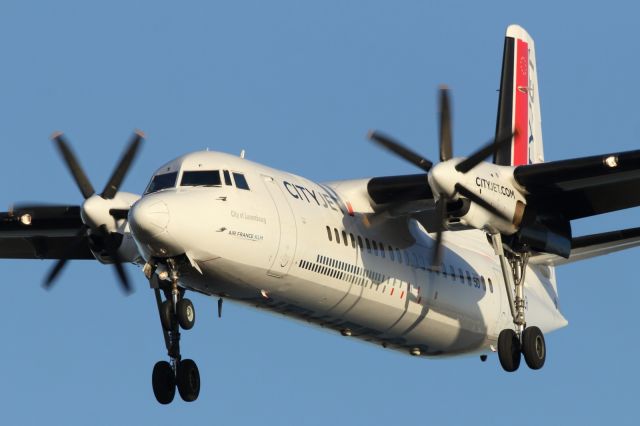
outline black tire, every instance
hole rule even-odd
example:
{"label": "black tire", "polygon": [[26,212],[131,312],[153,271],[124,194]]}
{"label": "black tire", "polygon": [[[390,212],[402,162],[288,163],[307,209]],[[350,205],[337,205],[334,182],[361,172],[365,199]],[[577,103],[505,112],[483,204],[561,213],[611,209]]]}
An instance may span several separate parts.
{"label": "black tire", "polygon": [[192,359],[186,359],[179,362],[177,373],[177,385],[179,393],[182,399],[187,402],[195,401],[198,397],[200,390],[200,377],[197,365]]}
{"label": "black tire", "polygon": [[498,352],[500,363],[503,369],[508,372],[515,372],[519,367],[521,359],[520,342],[517,335],[513,329],[505,329],[500,332],[498,340]]}
{"label": "black tire", "polygon": [[163,328],[167,331],[172,331],[175,327],[176,322],[176,318],[174,314],[171,301],[168,300],[163,302],[160,309],[160,313],[161,321]]}
{"label": "black tire", "polygon": [[543,334],[538,327],[532,326],[525,329],[523,333],[522,344],[522,351],[527,365],[533,370],[537,370],[543,367],[546,359],[546,346]]}
{"label": "black tire", "polygon": [[195,310],[193,304],[188,298],[184,298],[179,300],[177,306],[177,314],[178,322],[183,330],[189,330],[194,326],[196,317],[195,316]]}
{"label": "black tire", "polygon": [[174,399],[176,387],[176,379],[171,365],[166,361],[159,361],[154,365],[152,376],[152,384],[155,397],[159,403],[165,405],[171,403]]}

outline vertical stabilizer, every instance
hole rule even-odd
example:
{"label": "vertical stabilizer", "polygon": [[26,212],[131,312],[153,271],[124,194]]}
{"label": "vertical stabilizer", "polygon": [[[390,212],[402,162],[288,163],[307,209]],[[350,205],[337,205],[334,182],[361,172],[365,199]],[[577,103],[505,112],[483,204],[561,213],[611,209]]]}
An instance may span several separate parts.
{"label": "vertical stabilizer", "polygon": [[496,139],[513,131],[517,131],[510,144],[495,155],[494,164],[516,166],[544,162],[543,142],[541,128],[540,103],[538,90],[537,69],[534,41],[524,29],[517,25],[510,25],[507,29],[505,39],[496,130]]}

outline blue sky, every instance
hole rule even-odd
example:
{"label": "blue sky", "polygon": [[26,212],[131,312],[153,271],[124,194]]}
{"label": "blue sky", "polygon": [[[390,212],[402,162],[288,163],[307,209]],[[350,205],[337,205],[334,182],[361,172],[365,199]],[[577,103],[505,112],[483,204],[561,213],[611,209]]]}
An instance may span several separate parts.
{"label": "blue sky", "polygon": [[[504,31],[509,23],[521,23],[536,40],[546,159],[550,160],[636,149],[640,143],[637,7],[614,1],[589,5],[583,2],[518,2],[246,1],[222,2],[190,1],[32,2],[5,0],[0,5],[0,130],[3,160],[0,172],[0,206],[23,200],[78,204],[82,198],[47,137],[55,130],[65,130],[95,187],[102,189],[133,128],[142,128],[149,137],[122,189],[141,193],[155,167],[184,153],[205,148],[235,153],[245,148],[249,159],[320,181],[416,172],[365,141],[368,128],[383,129],[433,159],[437,158],[436,88],[446,82],[453,92],[455,154],[466,155],[493,136]],[[138,291],[126,299],[119,291],[111,268],[92,262],[72,262],[53,291],[46,292],[39,286],[51,263],[44,261],[0,261],[5,322],[0,347],[0,409],[5,424],[203,424],[448,424],[475,423],[508,424],[517,418],[521,424],[634,423],[638,377],[637,301],[640,297],[636,266],[638,249],[558,269],[561,306],[570,326],[547,337],[549,356],[543,371],[502,372],[495,355],[483,364],[476,357],[429,361],[405,356],[227,302],[222,320],[215,318],[216,300],[193,295],[198,315],[197,327],[183,335],[183,354],[197,360],[204,385],[198,402],[158,406],[151,391],[151,369],[165,354],[154,298],[139,270],[128,265]],[[574,223],[577,235],[640,225],[640,213],[632,210]]]}

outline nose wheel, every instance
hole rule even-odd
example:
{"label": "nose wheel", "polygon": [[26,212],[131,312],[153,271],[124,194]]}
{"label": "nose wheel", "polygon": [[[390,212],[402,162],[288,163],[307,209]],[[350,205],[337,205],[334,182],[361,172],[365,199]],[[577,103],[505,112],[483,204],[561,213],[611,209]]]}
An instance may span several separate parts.
{"label": "nose wheel", "polygon": [[[178,287],[178,272],[172,267],[171,272],[171,284],[160,283],[155,275],[150,274],[150,282],[154,291],[165,343],[170,361],[160,361],[155,364],[152,374],[152,384],[154,395],[160,404],[170,404],[173,400],[177,389],[182,399],[187,402],[195,401],[199,397],[200,387],[200,375],[196,363],[190,359],[182,359],[180,348],[180,328],[187,331],[195,325],[195,310],[192,302],[184,296],[184,290]],[[162,300],[162,292],[164,292],[165,300]]]}

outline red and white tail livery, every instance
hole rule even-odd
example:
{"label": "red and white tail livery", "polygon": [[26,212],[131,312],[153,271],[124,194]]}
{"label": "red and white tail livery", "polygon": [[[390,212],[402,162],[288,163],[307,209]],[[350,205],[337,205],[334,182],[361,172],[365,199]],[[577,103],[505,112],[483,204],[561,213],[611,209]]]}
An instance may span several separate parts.
{"label": "red and white tail livery", "polygon": [[496,133],[497,137],[512,131],[516,133],[511,144],[497,153],[495,157],[494,164],[517,166],[544,162],[544,156],[541,126],[540,103],[538,90],[537,69],[534,41],[525,29],[517,25],[511,25],[507,28],[505,40]]}

